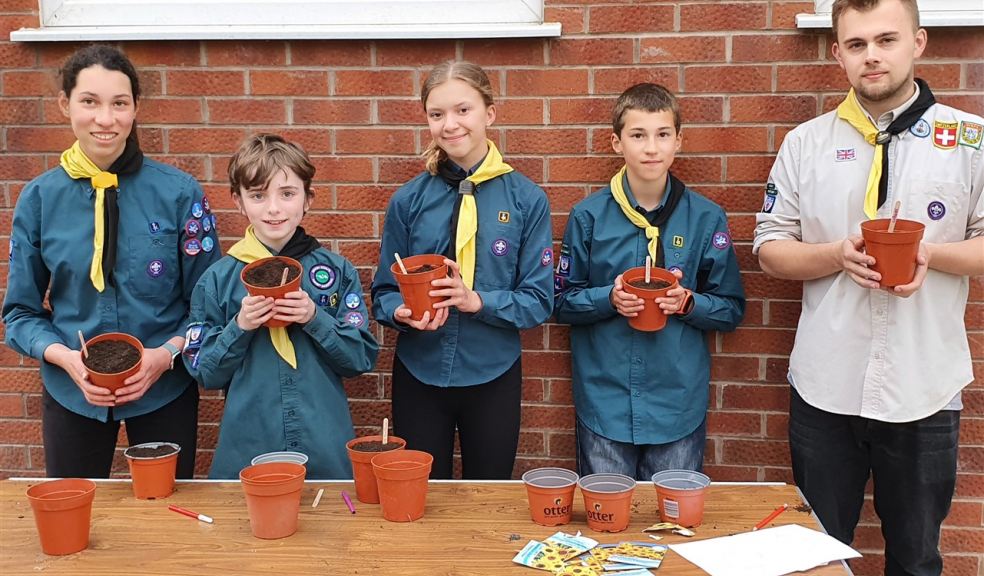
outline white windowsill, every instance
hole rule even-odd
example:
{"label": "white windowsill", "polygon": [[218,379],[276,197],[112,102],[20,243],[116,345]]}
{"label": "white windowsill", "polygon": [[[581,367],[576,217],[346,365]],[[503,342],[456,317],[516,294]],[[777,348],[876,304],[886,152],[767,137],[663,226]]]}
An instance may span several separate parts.
{"label": "white windowsill", "polygon": [[559,37],[561,33],[561,23],[523,24],[426,24],[404,25],[372,25],[358,26],[304,25],[168,26],[164,27],[144,26],[86,26],[72,27],[24,28],[10,32],[10,40],[17,42],[106,41],[141,40],[300,40],[323,39],[456,39],[481,38]]}
{"label": "white windowsill", "polygon": [[[920,11],[920,26],[925,27],[967,27],[984,26],[984,9],[980,10],[929,11]],[[810,29],[831,28],[831,17],[829,13],[823,14],[811,14],[801,13],[796,16],[796,24],[799,29]]]}

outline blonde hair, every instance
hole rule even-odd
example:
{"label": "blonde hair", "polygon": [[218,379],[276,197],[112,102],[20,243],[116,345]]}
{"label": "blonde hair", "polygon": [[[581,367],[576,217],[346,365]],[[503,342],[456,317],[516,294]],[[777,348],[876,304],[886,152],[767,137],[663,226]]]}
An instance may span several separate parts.
{"label": "blonde hair", "polygon": [[[422,87],[421,94],[421,100],[426,112],[427,99],[432,90],[450,80],[454,79],[462,81],[478,91],[487,107],[494,104],[491,84],[488,77],[482,68],[475,64],[465,61],[446,61],[436,66],[430,71]],[[437,175],[439,163],[447,159],[447,153],[433,140],[423,154],[427,171],[433,175]]]}
{"label": "blonde hair", "polygon": [[228,175],[232,194],[239,195],[242,190],[265,188],[278,170],[292,170],[303,182],[306,197],[312,197],[311,185],[316,169],[301,146],[286,140],[281,136],[273,134],[257,134],[247,138],[230,160]]}
{"label": "blonde hair", "polygon": [[[882,0],[835,0],[832,6],[832,11],[831,15],[832,23],[832,32],[835,42],[837,41],[839,28],[839,19],[845,11],[852,9],[861,13],[866,13],[878,7]],[[912,19],[913,25],[913,30],[918,30],[920,26],[919,8],[916,0],[897,0],[909,13]]]}

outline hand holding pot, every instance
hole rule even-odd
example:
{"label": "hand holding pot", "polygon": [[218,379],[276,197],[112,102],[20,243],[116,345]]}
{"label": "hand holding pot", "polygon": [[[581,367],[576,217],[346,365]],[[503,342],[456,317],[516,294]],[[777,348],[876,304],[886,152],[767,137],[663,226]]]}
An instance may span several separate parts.
{"label": "hand holding pot", "polygon": [[316,312],[316,307],[313,301],[307,293],[302,290],[286,293],[283,298],[275,299],[274,319],[284,321],[291,323],[306,324],[312,320]]}
{"label": "hand holding pot", "polygon": [[250,331],[255,330],[271,319],[272,319],[275,313],[275,301],[272,297],[262,296],[250,296],[246,295],[241,302],[241,309],[236,318],[237,325],[245,331]]}
{"label": "hand holding pot", "polygon": [[95,406],[101,406],[110,407],[115,405],[115,396],[109,389],[91,384],[88,377],[88,372],[82,360],[82,355],[80,351],[70,349],[62,344],[52,344],[45,349],[43,356],[46,361],[63,369],[72,379],[82,392],[87,402]]}
{"label": "hand holding pot", "polygon": [[619,274],[615,279],[614,286],[610,295],[610,300],[613,306],[620,315],[629,318],[636,317],[644,308],[644,301],[639,297],[624,290],[623,278],[623,274]]}
{"label": "hand holding pot", "polygon": [[929,253],[924,244],[920,242],[917,253],[915,274],[911,282],[907,284],[890,287],[884,289],[891,294],[898,297],[907,298],[919,290],[927,274],[929,266]]}
{"label": "hand holding pot", "polygon": [[116,397],[115,404],[120,405],[140,399],[146,392],[160,377],[166,371],[171,367],[171,353],[163,347],[144,349],[140,368],[138,372],[124,381],[124,386],[115,391]]}
{"label": "hand holding pot", "polygon": [[452,273],[450,277],[433,280],[432,285],[436,289],[431,291],[429,296],[440,297],[447,297],[447,299],[434,304],[434,308],[438,310],[454,306],[461,312],[470,313],[478,312],[482,308],[483,304],[481,297],[476,292],[465,285],[461,276],[459,264],[445,257],[444,262]]}
{"label": "hand holding pot", "polygon": [[433,320],[430,317],[430,310],[425,311],[422,318],[418,320],[411,319],[412,311],[402,303],[394,312],[394,321],[408,325],[418,330],[425,331],[433,331],[438,329],[446,322],[448,315],[448,308],[437,308]]}
{"label": "hand holding pot", "polygon": [[[666,292],[666,297],[657,297],[654,301],[666,315],[670,315],[677,314],[682,312],[689,298],[689,291],[683,287],[679,285]],[[682,280],[682,272],[678,270],[672,270],[671,272],[678,280]]]}
{"label": "hand holding pot", "polygon": [[838,255],[840,267],[847,272],[851,279],[860,286],[864,288],[875,289],[879,288],[880,274],[869,268],[875,262],[874,258],[860,251],[864,248],[864,241],[861,235],[853,235],[842,241]]}

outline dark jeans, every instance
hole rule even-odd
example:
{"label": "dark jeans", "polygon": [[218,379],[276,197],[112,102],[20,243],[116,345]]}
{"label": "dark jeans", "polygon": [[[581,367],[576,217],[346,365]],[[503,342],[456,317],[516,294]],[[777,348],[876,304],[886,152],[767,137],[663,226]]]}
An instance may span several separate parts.
{"label": "dark jeans", "polygon": [[576,425],[577,463],[579,475],[584,476],[596,473],[617,473],[632,477],[639,481],[648,482],[656,472],[672,469],[680,469],[702,471],[703,456],[706,439],[706,418],[694,431],[679,439],[665,444],[639,445],[611,440],[592,431],[578,419]]}
{"label": "dark jeans", "polygon": [[392,406],[395,434],[407,441],[407,448],[429,452],[434,458],[431,474],[432,479],[452,479],[454,439],[457,428],[462,460],[462,478],[487,480],[510,479],[518,446],[522,384],[521,360],[517,360],[505,373],[490,382],[473,386],[443,388],[426,384],[418,380],[408,371],[399,358],[394,358],[392,393]]}
{"label": "dark jeans", "polygon": [[[112,419],[112,408],[108,422],[103,422],[77,414],[61,405],[44,389],[42,403],[42,424],[47,476],[54,478],[76,477],[89,478],[107,478],[110,474],[121,421]],[[155,411],[125,420],[127,435],[130,445],[152,442],[172,442],[181,446],[176,473],[176,478],[189,478],[193,477],[197,442],[197,425],[199,393],[196,385],[192,382],[179,397]]]}
{"label": "dark jeans", "polygon": [[852,542],[863,501],[865,486],[870,473],[873,480],[875,509],[880,519],[885,543],[885,575],[934,576],[942,574],[942,558],[938,548],[941,525],[948,513],[955,486],[960,412],[946,409],[916,422],[888,423],[861,417],[833,414],[808,405],[791,387],[789,438],[794,478],[829,534],[848,545]]}

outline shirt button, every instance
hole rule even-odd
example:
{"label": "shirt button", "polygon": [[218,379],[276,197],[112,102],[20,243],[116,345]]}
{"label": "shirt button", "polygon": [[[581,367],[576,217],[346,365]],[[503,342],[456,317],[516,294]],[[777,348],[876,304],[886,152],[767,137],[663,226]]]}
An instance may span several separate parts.
{"label": "shirt button", "polygon": [[633,394],[633,396],[638,397],[640,397],[641,396],[641,392],[637,391],[636,390]]}
{"label": "shirt button", "polygon": [[106,305],[108,306],[104,306],[104,311],[108,312],[112,311],[112,306]]}
{"label": "shirt button", "polygon": [[296,441],[293,441],[289,443],[291,447],[295,447],[297,446],[297,442]]}
{"label": "shirt button", "polygon": [[294,416],[295,412],[294,410],[289,410],[287,414],[289,415],[287,416]]}

